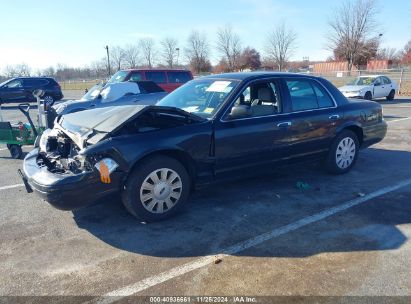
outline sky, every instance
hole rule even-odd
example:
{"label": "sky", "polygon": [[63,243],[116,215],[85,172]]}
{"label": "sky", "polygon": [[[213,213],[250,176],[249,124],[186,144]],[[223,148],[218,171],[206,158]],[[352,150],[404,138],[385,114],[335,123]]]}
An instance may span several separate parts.
{"label": "sky", "polygon": [[[195,29],[206,33],[211,46],[215,45],[215,32],[229,23],[240,36],[243,46],[251,46],[263,53],[264,43],[268,32],[283,21],[297,33],[297,48],[291,59],[300,61],[304,57],[308,57],[312,60],[324,60],[332,54],[326,47],[326,35],[329,30],[328,23],[341,0],[296,0],[292,1],[268,0],[126,0],[119,1],[75,0],[14,0],[1,2],[0,17],[0,69],[8,65],[27,63],[34,69],[41,69],[61,63],[69,66],[78,67],[86,65],[105,56],[104,46],[124,45],[128,43],[137,43],[138,39],[144,37],[151,37],[159,41],[165,37],[175,37],[179,42],[179,47],[183,50],[188,34]],[[390,47],[400,49],[411,39],[411,0],[378,0],[378,21],[380,25],[377,31],[383,33],[381,40],[382,47]],[[217,63],[219,56],[212,47],[212,62]]]}

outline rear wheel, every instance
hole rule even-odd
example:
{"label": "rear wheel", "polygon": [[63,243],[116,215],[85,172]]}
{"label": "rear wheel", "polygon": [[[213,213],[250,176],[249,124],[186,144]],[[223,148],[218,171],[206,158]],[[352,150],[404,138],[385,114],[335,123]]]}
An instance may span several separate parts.
{"label": "rear wheel", "polygon": [[10,144],[12,145],[8,145],[8,147],[10,154],[13,159],[18,159],[22,158],[23,154],[21,146],[16,144]]}
{"label": "rear wheel", "polygon": [[335,174],[341,174],[346,173],[351,170],[355,163],[358,157],[359,147],[359,143],[357,135],[353,132],[349,130],[343,130],[334,140],[330,148],[328,156],[326,160],[326,167],[329,172]]}
{"label": "rear wheel", "polygon": [[391,90],[390,94],[385,98],[389,101],[390,101],[394,100],[395,96],[395,90]]}
{"label": "rear wheel", "polygon": [[365,96],[364,94],[364,99],[368,100],[372,100],[372,96],[371,92],[367,91],[369,92],[366,92]]}
{"label": "rear wheel", "polygon": [[130,213],[139,219],[148,222],[152,222],[164,220],[178,213],[186,202],[190,192],[190,178],[184,166],[176,160],[172,158],[164,156],[155,156],[146,160],[135,168],[127,180],[122,197],[123,204]]}

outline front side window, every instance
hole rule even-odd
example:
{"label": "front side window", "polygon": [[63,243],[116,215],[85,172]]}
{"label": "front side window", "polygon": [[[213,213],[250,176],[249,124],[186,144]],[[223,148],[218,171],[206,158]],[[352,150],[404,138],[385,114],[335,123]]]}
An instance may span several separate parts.
{"label": "front side window", "polygon": [[108,82],[109,83],[117,83],[125,81],[126,77],[127,77],[128,73],[127,71],[119,71],[113,75]]}
{"label": "front side window", "polygon": [[210,118],[217,112],[227,99],[230,94],[237,86],[239,82],[232,80],[199,79],[199,80],[192,81],[187,83],[171,93],[158,102],[157,105],[164,106],[176,107],[193,114],[206,118]]}
{"label": "front side window", "polygon": [[10,88],[21,88],[22,86],[22,81],[20,79],[16,79],[14,80],[13,80],[6,84],[5,87]]}
{"label": "front side window", "polygon": [[[276,114],[281,112],[281,97],[279,91],[278,85],[274,82],[259,82],[248,85],[239,96],[235,102],[233,106],[244,105],[250,107],[251,117],[261,117]],[[229,112],[232,110],[230,108]]]}
{"label": "front side window", "polygon": [[150,80],[156,83],[166,83],[166,77],[165,72],[148,71],[147,73],[146,71],[146,80]]}
{"label": "front side window", "polygon": [[377,78],[376,78],[373,84],[376,86],[378,86],[382,85],[381,78],[379,77]]}

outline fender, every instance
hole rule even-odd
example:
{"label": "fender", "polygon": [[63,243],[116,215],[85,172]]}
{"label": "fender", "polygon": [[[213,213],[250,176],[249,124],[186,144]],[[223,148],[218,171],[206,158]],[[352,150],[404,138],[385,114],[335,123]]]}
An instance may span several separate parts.
{"label": "fender", "polygon": [[337,127],[336,131],[337,135],[339,133],[344,129],[351,127],[357,127],[361,129],[361,131],[363,127],[362,126],[358,121],[347,121]]}

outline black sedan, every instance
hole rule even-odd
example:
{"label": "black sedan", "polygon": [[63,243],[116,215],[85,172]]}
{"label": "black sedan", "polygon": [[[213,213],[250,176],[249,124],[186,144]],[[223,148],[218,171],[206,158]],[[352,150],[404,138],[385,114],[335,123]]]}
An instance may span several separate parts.
{"label": "black sedan", "polygon": [[114,192],[121,193],[123,204],[131,214],[144,221],[156,221],[165,219],[180,211],[195,186],[261,170],[269,170],[285,163],[322,160],[329,172],[336,174],[346,173],[354,166],[360,150],[380,141],[386,136],[387,128],[380,104],[371,101],[348,100],[327,80],[316,77],[284,73],[262,73],[236,73],[210,76],[191,81],[167,96],[154,106],[128,105],[89,110],[60,117],[56,122],[54,129],[43,134],[39,147],[28,154],[24,161],[23,179],[28,189],[32,188],[57,209],[70,210],[83,207]]}

